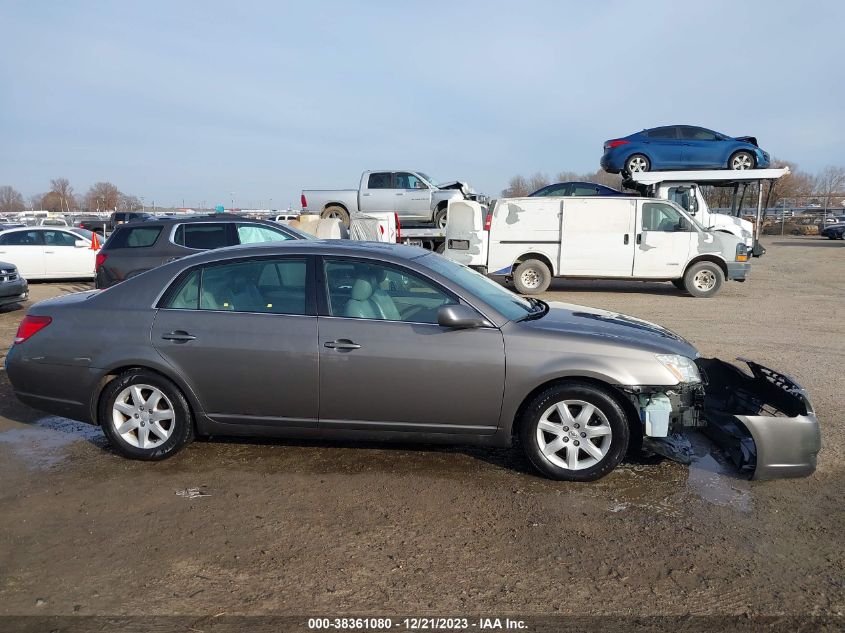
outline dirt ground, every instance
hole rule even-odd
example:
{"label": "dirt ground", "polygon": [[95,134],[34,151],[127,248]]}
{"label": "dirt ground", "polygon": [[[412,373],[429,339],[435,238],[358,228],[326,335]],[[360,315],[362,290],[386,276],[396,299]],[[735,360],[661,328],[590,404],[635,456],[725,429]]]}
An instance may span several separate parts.
{"label": "dirt ground", "polygon": [[[845,612],[843,581],[845,517],[841,495],[845,489],[845,242],[773,236],[766,239],[768,254],[755,262],[748,283],[728,283],[718,298],[703,300],[684,296],[668,283],[557,282],[545,297],[621,311],[665,325],[691,339],[705,356],[745,356],[790,374],[808,389],[822,425],[823,445],[816,474],[806,479],[751,483],[721,471],[720,457],[704,450],[691,468],[670,462],[624,465],[599,482],[579,485],[548,481],[533,474],[517,450],[269,441],[217,440],[194,443],[176,458],[156,464],[127,461],[109,451],[99,429],[35,412],[15,400],[4,372],[0,372],[0,615],[209,614],[427,614],[431,615],[574,614],[658,615],[669,614],[769,614],[842,616]],[[4,353],[24,310],[0,310],[0,338]],[[80,288],[85,284],[32,284],[33,300]]]}

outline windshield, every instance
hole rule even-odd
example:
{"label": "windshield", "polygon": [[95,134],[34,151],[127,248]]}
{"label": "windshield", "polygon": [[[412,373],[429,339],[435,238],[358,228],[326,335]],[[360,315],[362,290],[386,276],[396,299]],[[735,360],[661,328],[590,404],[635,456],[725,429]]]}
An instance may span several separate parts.
{"label": "windshield", "polygon": [[93,232],[89,230],[75,227],[72,232],[75,234],[79,235],[92,242],[93,236]]}
{"label": "windshield", "polygon": [[437,185],[439,181],[437,181],[432,178],[428,175],[422,172],[417,172],[419,176],[420,176],[430,184],[435,186]]}
{"label": "windshield", "polygon": [[526,299],[511,292],[487,277],[469,268],[456,263],[436,254],[430,254],[419,257],[416,261],[454,282],[476,297],[493,307],[509,320],[516,320],[536,311],[535,305]]}

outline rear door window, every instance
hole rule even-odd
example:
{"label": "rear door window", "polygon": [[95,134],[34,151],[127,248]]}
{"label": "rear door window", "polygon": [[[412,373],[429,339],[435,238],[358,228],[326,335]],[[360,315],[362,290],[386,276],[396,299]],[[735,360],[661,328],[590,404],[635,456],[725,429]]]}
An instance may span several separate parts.
{"label": "rear door window", "polygon": [[672,126],[657,128],[648,131],[647,136],[651,139],[670,139],[672,140],[677,139],[677,134],[676,127]]}
{"label": "rear door window", "polygon": [[174,243],[189,248],[200,250],[207,250],[221,248],[230,245],[228,234],[228,227],[227,223],[196,223],[194,224],[183,224],[178,226],[174,235]]}
{"label": "rear door window", "polygon": [[43,231],[44,241],[47,246],[65,246],[74,247],[78,237],[64,231],[52,230]]}
{"label": "rear door window", "polygon": [[17,231],[5,234],[0,236],[0,245],[7,246],[32,245],[39,245],[43,244],[42,236],[40,231],[31,230],[33,231]]}
{"label": "rear door window", "polygon": [[389,189],[393,188],[392,183],[392,172],[377,172],[369,174],[368,185],[368,189]]}
{"label": "rear door window", "polygon": [[107,246],[108,249],[134,248],[143,248],[153,246],[164,228],[160,225],[151,226],[145,225],[143,226],[123,226],[115,231],[115,232],[108,241]]}
{"label": "rear door window", "polygon": [[307,315],[307,263],[305,258],[276,258],[207,265],[192,272],[181,281],[173,294],[165,301],[164,308],[298,315]]}

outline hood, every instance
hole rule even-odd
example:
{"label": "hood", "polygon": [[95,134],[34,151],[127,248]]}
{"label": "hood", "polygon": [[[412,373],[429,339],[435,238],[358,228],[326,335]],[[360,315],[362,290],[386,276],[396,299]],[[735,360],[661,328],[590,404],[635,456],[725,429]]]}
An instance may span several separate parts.
{"label": "hood", "polygon": [[758,146],[758,143],[756,137],[750,136],[737,136],[739,137],[735,137],[735,140],[743,142],[749,143],[755,146]]}
{"label": "hood", "polygon": [[466,183],[458,181],[451,181],[437,184],[438,189],[454,189],[459,190],[465,195],[469,195],[477,193],[472,187]]}
{"label": "hood", "polygon": [[635,317],[589,307],[559,302],[549,302],[550,310],[546,315],[538,319],[520,322],[520,325],[553,333],[600,339],[605,341],[660,354],[679,354],[695,360],[699,355],[698,351],[685,339],[663,327]]}

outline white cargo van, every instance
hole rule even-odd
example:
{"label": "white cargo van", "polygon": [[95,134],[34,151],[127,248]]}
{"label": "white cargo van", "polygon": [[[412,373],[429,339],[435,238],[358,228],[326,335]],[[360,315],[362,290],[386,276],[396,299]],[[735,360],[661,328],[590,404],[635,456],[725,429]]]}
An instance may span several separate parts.
{"label": "white cargo van", "polygon": [[744,281],[750,268],[745,240],[735,235],[707,230],[673,202],[636,197],[499,198],[484,217],[480,204],[469,200],[451,202],[449,208],[444,255],[457,262],[480,269],[488,274],[512,279],[521,294],[533,294],[546,291],[553,277],[670,281],[698,298],[716,295],[726,279]]}

